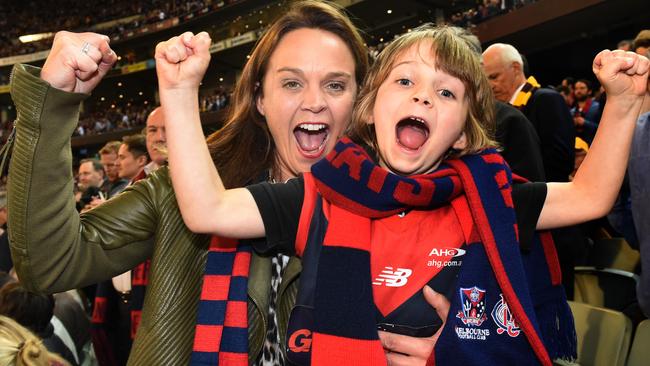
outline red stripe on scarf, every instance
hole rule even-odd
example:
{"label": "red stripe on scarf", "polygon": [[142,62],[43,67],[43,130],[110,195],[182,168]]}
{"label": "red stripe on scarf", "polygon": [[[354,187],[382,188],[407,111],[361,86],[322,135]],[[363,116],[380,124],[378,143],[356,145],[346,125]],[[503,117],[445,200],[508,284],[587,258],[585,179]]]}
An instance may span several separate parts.
{"label": "red stripe on scarf", "polygon": [[239,366],[248,364],[248,356],[249,355],[245,354],[226,352],[219,352],[219,366]]}
{"label": "red stripe on scarf", "polygon": [[312,364],[317,365],[348,365],[352,366],[363,365],[381,366],[387,364],[386,358],[381,343],[375,340],[364,340],[341,337],[313,332],[312,357]]}
{"label": "red stripe on scarf", "polygon": [[[493,269],[498,283],[502,290],[510,309],[530,343],[539,360],[545,365],[553,365],[542,341],[539,337],[531,321],[526,314],[509,280],[499,253],[497,247],[492,231],[490,229],[490,224],[484,209],[472,210],[477,228],[481,236],[488,258]],[[459,173],[463,182],[465,193],[471,207],[480,208],[483,206],[476,184],[468,167],[460,162],[453,160],[446,162],[455,168]]]}
{"label": "red stripe on scarf", "polygon": [[233,267],[232,276],[243,276],[247,277],[249,273],[250,261],[251,257],[251,253],[247,252],[238,252],[235,256]]}
{"label": "red stripe on scarf", "polygon": [[353,214],[346,210],[335,205],[330,206],[331,218],[330,225],[336,225],[336,230],[327,230],[323,243],[324,246],[352,248],[366,251],[370,251],[370,243],[371,221],[366,219],[357,219],[360,217]]}
{"label": "red stripe on scarf", "polygon": [[551,281],[553,285],[560,285],[562,282],[562,275],[561,271],[558,257],[554,242],[552,236],[551,232],[544,232],[540,234],[540,238],[546,259],[549,265],[549,272],[551,277]]}
{"label": "red stripe on scarf", "polygon": [[238,244],[238,240],[236,239],[217,237],[219,236],[212,236],[209,247],[209,251],[216,252],[232,252],[236,251]]}
{"label": "red stripe on scarf", "polygon": [[[318,185],[318,189],[322,195],[327,197],[331,201],[336,200],[338,206],[350,211],[356,212],[360,215],[371,218],[379,218],[399,213],[404,210],[401,208],[389,211],[381,211],[372,209],[355,201],[350,199],[336,191],[332,189],[324,183]],[[314,180],[318,182],[318,179],[314,178]]]}
{"label": "red stripe on scarf", "polygon": [[[302,257],[305,249],[309,232],[310,219],[315,207],[318,196],[316,189],[306,189],[305,190],[304,198],[299,221],[299,226],[297,232],[295,243],[296,252],[299,257]],[[315,187],[313,176],[309,173],[304,173],[303,178],[305,183],[304,187]]]}
{"label": "red stripe on scarf", "polygon": [[195,331],[195,338],[194,340],[193,351],[204,352],[218,352],[220,348],[221,340],[223,329],[223,325],[197,325]]}
{"label": "red stripe on scarf", "polygon": [[247,302],[243,301],[228,301],[226,308],[226,313],[224,322],[224,326],[230,327],[241,328],[247,328]]}
{"label": "red stripe on scarf", "polygon": [[201,297],[202,300],[227,300],[230,285],[231,275],[204,275]]}

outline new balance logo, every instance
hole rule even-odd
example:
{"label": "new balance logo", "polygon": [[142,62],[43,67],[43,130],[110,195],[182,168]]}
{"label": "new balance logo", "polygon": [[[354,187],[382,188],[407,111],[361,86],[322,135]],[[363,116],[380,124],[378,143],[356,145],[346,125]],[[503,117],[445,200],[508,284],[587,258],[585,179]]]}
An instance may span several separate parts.
{"label": "new balance logo", "polygon": [[408,278],[412,273],[412,269],[407,269],[401,268],[393,269],[393,267],[387,266],[386,267],[371,284],[380,286],[384,284],[388,287],[401,287],[407,284]]}

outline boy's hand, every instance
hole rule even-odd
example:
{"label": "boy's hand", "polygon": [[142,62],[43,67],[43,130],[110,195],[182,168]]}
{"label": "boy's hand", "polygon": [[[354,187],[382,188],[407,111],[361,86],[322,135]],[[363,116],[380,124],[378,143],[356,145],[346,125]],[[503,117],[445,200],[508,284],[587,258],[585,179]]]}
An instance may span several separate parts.
{"label": "boy's hand", "polygon": [[157,44],[155,52],[156,68],[159,84],[161,91],[175,89],[196,89],[197,91],[211,58],[209,51],[211,40],[207,32],[202,32],[195,35],[191,32],[186,32],[181,35],[172,38],[167,41]]}
{"label": "boy's hand", "polygon": [[55,36],[51,50],[41,71],[41,78],[55,88],[65,91],[89,94],[112,67],[117,60],[117,56],[109,46],[110,38],[104,35],[89,32],[83,33],[74,33],[60,30]]}
{"label": "boy's hand", "polygon": [[645,57],[632,52],[627,52],[619,50],[612,51],[604,50],[599,53],[595,58],[593,64],[593,71],[599,81],[606,91],[608,99],[621,97],[635,99],[645,94],[647,89],[648,76],[648,72],[650,65],[650,61]]}

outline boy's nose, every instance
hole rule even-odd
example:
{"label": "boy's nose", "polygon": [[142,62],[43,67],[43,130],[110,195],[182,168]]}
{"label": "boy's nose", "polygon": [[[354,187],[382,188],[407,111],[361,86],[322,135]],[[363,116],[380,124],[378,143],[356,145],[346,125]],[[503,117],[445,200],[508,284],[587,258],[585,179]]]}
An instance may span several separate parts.
{"label": "boy's nose", "polygon": [[421,103],[428,107],[432,105],[430,98],[426,96],[421,95],[417,95],[413,97],[413,101],[416,103]]}

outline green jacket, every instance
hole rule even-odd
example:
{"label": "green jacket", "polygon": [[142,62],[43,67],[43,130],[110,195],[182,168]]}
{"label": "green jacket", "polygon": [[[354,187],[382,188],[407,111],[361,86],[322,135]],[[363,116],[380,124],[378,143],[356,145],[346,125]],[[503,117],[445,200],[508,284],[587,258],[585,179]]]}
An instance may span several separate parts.
{"label": "green jacket", "polygon": [[[88,95],[63,92],[51,87],[39,77],[40,69],[27,65],[16,65],[11,80],[11,94],[17,108],[16,137],[10,167],[8,192],[9,234],[13,259],[22,284],[30,290],[52,293],[96,283],[131,269],[146,259],[151,258],[150,276],[141,321],[129,360],[129,365],[185,365],[189,362],[193,341],[196,314],[209,241],[209,236],[191,233],[184,224],[178,209],[167,168],[160,169],[147,179],[137,183],[99,207],[80,215],[75,210],[70,138],[77,124],[80,104]],[[249,361],[257,360],[266,334],[271,268],[271,259],[253,255],[248,289],[249,299]],[[283,341],[289,314],[295,301],[300,264],[296,258],[292,258],[285,272],[278,296],[278,319]]]}

